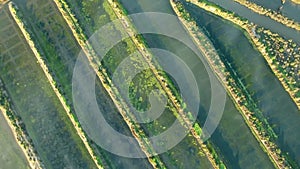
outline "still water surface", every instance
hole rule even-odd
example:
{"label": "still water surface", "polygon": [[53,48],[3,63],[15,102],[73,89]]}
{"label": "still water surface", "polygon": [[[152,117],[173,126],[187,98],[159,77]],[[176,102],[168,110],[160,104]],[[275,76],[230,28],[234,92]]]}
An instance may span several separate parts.
{"label": "still water surface", "polygon": [[[221,154],[226,164],[230,168],[273,168],[273,167],[266,154],[262,150],[247,126],[242,117],[235,107],[232,101],[227,97],[226,105],[223,117],[216,131],[212,136],[211,140],[217,148],[217,151]],[[199,86],[201,101],[198,120],[202,125],[207,114],[210,104],[210,85],[208,77],[203,64],[199,58],[181,43],[173,39],[163,36],[154,35],[145,35],[145,37],[149,47],[162,48],[170,51],[174,53],[187,63],[192,70],[197,80]],[[148,12],[163,12],[173,14],[173,12],[168,0],[148,1],[150,0],[123,0],[121,1],[129,13]],[[181,25],[178,24],[174,29],[177,29],[183,31]]]}

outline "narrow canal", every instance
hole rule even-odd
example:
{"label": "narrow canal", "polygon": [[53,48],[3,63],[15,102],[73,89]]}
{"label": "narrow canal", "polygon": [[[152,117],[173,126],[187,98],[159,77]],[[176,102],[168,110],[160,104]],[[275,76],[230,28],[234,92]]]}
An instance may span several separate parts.
{"label": "narrow canal", "polygon": [[232,25],[232,23],[225,21],[213,15],[208,14],[203,10],[199,9],[197,6],[189,5],[187,6],[193,17],[197,18],[197,23],[206,29],[214,43],[214,45],[227,59],[233,66],[238,74],[239,78],[243,81],[244,85],[258,104],[258,106],[279,137],[277,141],[282,150],[289,153],[293,160],[297,161],[300,165],[300,145],[299,143],[300,133],[295,131],[300,128],[300,113],[296,105],[282,86],[280,82],[269,67],[261,54],[251,45],[246,37],[241,30]]}
{"label": "narrow canal", "polygon": [[[212,136],[211,139],[217,150],[222,157],[229,169],[230,168],[274,168],[267,156],[262,150],[247,126],[242,117],[235,107],[232,101],[231,101],[227,95],[227,99],[224,113],[220,123],[217,129]],[[149,47],[165,49],[172,52],[181,58],[192,70],[196,78],[199,85],[200,95],[201,98],[200,109],[198,116],[198,121],[203,125],[209,109],[211,96],[210,84],[203,64],[199,58],[181,43],[168,37],[159,35],[148,34],[144,36]],[[129,13],[150,12],[163,12],[173,14],[173,12],[168,0],[151,1],[147,0],[120,0]],[[178,23],[173,29],[179,31],[183,31],[182,26]]]}

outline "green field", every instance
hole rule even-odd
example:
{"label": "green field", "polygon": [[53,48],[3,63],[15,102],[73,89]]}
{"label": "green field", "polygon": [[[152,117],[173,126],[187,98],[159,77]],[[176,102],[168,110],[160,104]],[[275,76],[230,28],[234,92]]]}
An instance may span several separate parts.
{"label": "green field", "polygon": [[[83,28],[84,32],[88,37],[92,35],[93,31],[98,29],[106,23],[116,18],[112,10],[105,1],[98,0],[98,1],[78,3],[71,0],[67,0],[71,8],[74,12]],[[178,168],[195,167],[205,167],[203,168],[211,167],[208,160],[198,147],[193,144],[197,141],[192,136],[188,136],[179,144],[172,149],[160,156],[167,167],[173,168],[180,167]],[[150,70],[145,70],[133,79],[133,83],[130,89],[131,93],[131,102],[136,108],[145,110],[149,105],[146,95],[154,89],[160,89],[158,82]],[[102,62],[108,73],[111,76],[120,62],[133,53],[136,49],[133,43],[130,39],[126,39],[119,43],[110,50]],[[176,118],[171,110],[167,108],[161,117],[153,122],[146,124],[141,124],[145,132],[150,136],[155,135],[169,128],[169,127]],[[143,65],[146,63],[139,54],[130,56],[130,62],[136,65]],[[94,13],[93,7],[98,6],[98,11]],[[121,72],[126,74],[127,70],[122,70]],[[119,32],[113,29],[112,28],[111,32]],[[172,108],[171,104],[167,105]],[[102,21],[98,21],[100,17]]]}
{"label": "green field", "polygon": [[0,73],[7,90],[17,113],[25,123],[26,130],[28,133],[38,154],[46,168],[96,168],[83,144],[72,125],[67,115],[51,87],[30,48],[26,42],[21,32],[10,15],[7,6],[4,11],[2,11],[0,16],[1,20],[0,23],[7,23],[5,27],[0,29],[0,44],[1,48],[0,57]]}
{"label": "green field", "polygon": [[[266,153],[261,148],[258,142],[252,134],[240,113],[236,108],[232,100],[227,95],[226,103],[223,115],[218,127],[209,140],[213,145],[219,156],[228,168],[274,168]],[[143,35],[144,36],[149,47],[154,48],[161,48],[172,52],[181,58],[192,70],[197,80],[200,94],[200,109],[198,115],[197,122],[203,125],[207,116],[211,102],[211,87],[209,77],[202,61],[190,50],[186,46],[180,42],[171,38],[165,36],[150,34]],[[155,11],[166,11],[173,14],[173,11],[169,11],[170,5],[168,0],[161,1],[157,1],[155,5],[149,5],[148,0],[121,0],[124,7],[129,10],[129,14],[138,12]],[[183,27],[179,24],[175,27],[174,25],[174,30],[179,30]]]}
{"label": "green field", "polygon": [[[212,100],[215,87],[222,86],[221,81],[211,81],[210,72],[218,72],[205,66],[210,64],[203,61],[207,55],[195,52],[182,41],[163,35],[151,33],[135,36],[138,42],[149,48],[157,48],[168,51],[179,57],[192,72],[197,83],[200,97],[198,114],[196,118],[190,114],[189,106],[195,105],[194,90],[186,73],[175,59],[167,59],[169,64],[162,64],[156,57],[164,57],[158,54],[149,60],[155,69],[144,69],[149,64],[131,38],[124,39],[111,48],[100,63],[97,61],[103,58],[92,54],[93,50],[98,51],[98,45],[105,46],[106,39],[99,39],[99,44],[92,43],[85,45],[81,44],[103,26],[118,18],[107,0],[59,0],[63,5],[58,7],[54,0],[11,0],[16,4],[17,14],[29,34],[31,39],[55,82],[50,82],[25,38],[9,11],[7,4],[0,8],[0,73],[1,87],[8,93],[1,96],[0,103],[12,109],[11,119],[18,128],[18,134],[23,130],[24,136],[18,135],[18,140],[22,140],[25,136],[33,147],[33,151],[39,158],[44,169],[92,169],[97,168],[95,161],[106,169],[147,169],[158,168],[182,169],[215,168],[224,169],[226,167],[230,169],[276,168],[267,152],[252,132],[247,121],[240,111],[239,104],[244,105],[251,113],[250,120],[264,138],[259,141],[269,144],[268,139],[281,149],[279,150],[271,146],[274,151],[282,151],[286,162],[296,169],[300,167],[300,132],[295,132],[300,126],[300,117],[299,110],[272,71],[265,60],[242,29],[236,25],[202,9],[185,0],[179,0],[183,4],[178,11],[190,13],[187,20],[192,18],[207,37],[196,35],[207,52],[214,47],[225,67],[221,70],[224,74],[230,91],[231,80],[235,82],[233,88],[241,98],[231,99],[230,95],[225,93],[223,115],[209,139],[200,144],[191,132],[179,143],[169,150],[154,157],[137,159],[118,156],[104,149],[86,135],[87,141],[97,159],[92,158],[70,119],[61,101],[64,100],[79,127],[82,127],[75,111],[72,87],[74,68],[82,46],[86,47],[86,53],[90,52],[90,64],[95,64],[103,79],[95,77],[95,95],[98,106],[108,124],[115,130],[130,137],[134,135],[144,141],[144,149],[150,153],[153,149],[146,138],[156,136],[169,129],[175,120],[181,120],[182,125],[189,125],[188,120],[196,119],[196,134],[202,135],[201,127],[210,122],[214,123],[217,118],[208,115],[216,100]],[[0,169],[30,168],[26,158],[16,141],[11,130],[0,109]],[[174,14],[169,0],[112,0],[124,14],[154,11]],[[149,101],[149,95],[154,90],[160,91],[159,98],[165,91],[162,82],[169,88],[174,98],[168,98],[166,107],[161,115],[152,121],[138,124],[134,120],[140,116],[132,111],[146,111],[152,106]],[[262,37],[260,41],[269,43],[269,48],[284,55],[284,60],[295,60],[300,49],[298,45],[290,43],[288,47],[293,48],[294,53],[286,54],[291,50],[283,49],[286,45],[269,41],[268,37]],[[178,74],[183,71],[181,80],[186,80],[185,90],[189,95],[183,100],[176,80],[164,71],[169,65],[174,66]],[[111,81],[115,72],[124,59],[132,65],[126,66],[117,74],[126,77],[132,77],[132,69],[144,70],[139,73],[126,85],[124,80]],[[117,37],[125,32],[116,26],[110,26],[105,37]],[[181,35],[190,36],[179,20],[171,27]],[[293,64],[292,66],[282,65],[289,73],[298,71],[298,67]],[[59,99],[51,84],[54,84],[64,99]],[[141,21],[133,19],[133,25],[126,26],[129,30],[135,23],[138,28]],[[160,29],[160,25],[149,22],[150,28]],[[166,145],[166,140],[160,140],[154,147]],[[153,165],[153,163],[159,164],[161,159],[163,166]],[[178,132],[174,132],[169,138],[175,137]],[[256,32],[261,36],[265,36],[264,32]],[[124,90],[128,90],[129,96],[125,96]],[[27,142],[22,142],[23,147],[27,147]],[[62,15],[62,11],[73,16]],[[188,118],[182,120],[182,114]],[[130,129],[127,123],[133,123]],[[100,138],[106,141],[111,138]],[[124,113],[129,119],[123,118]],[[120,113],[120,106],[124,111]],[[177,111],[182,108],[182,112]]]}
{"label": "green field", "polygon": [[[16,1],[22,13],[26,17],[25,21],[28,23],[28,27],[30,27],[33,34],[34,40],[37,44],[41,52],[43,57],[53,76],[59,89],[66,99],[69,105],[71,105],[72,112],[74,113],[74,109],[72,105],[72,76],[74,65],[80,50],[80,48],[73,36],[71,31],[60,14],[54,3],[48,0],[39,2],[43,4],[44,8],[39,7],[31,1],[25,4],[23,1]],[[99,80],[96,80],[96,90],[97,100],[100,105],[105,105],[103,112],[111,112],[104,115],[109,124],[118,131],[131,136],[131,132],[112,102]],[[138,159],[140,160],[126,158],[117,156],[106,151],[94,144],[92,144],[100,160],[106,168],[124,168],[128,167],[143,168],[152,168],[147,159]],[[48,22],[52,20],[56,22]],[[33,11],[31,10],[31,3]],[[131,166],[133,162],[135,165]],[[103,106],[101,106],[102,110]]]}
{"label": "green field", "polygon": [[[65,23],[61,21],[61,17],[57,15],[58,12],[53,8],[53,4],[42,1],[41,3],[49,4],[38,7],[33,3],[25,4],[17,1],[21,11],[28,18],[32,18],[27,20],[35,37],[40,37],[38,38],[34,38],[42,50],[47,64],[54,75],[56,81],[62,92],[70,103],[71,97],[71,79],[72,71],[79,48],[77,44],[73,44],[67,41],[74,42],[72,35]],[[79,13],[74,12],[76,16],[82,24],[86,34],[89,35],[97,28],[110,21],[112,15],[107,14],[112,12],[106,2],[102,1],[85,1],[85,8],[81,8],[81,4],[76,4],[80,2],[76,2],[71,3],[70,7]],[[195,140],[191,137],[187,137],[184,141],[169,152],[162,155],[161,157],[168,167],[174,168],[177,166],[186,167],[191,165],[196,166],[202,165],[208,167],[209,165],[206,157],[196,152],[199,152],[198,147],[190,148]],[[106,120],[117,130],[128,135],[131,135],[126,125],[105,92],[102,86],[97,81],[97,99],[99,104],[105,104],[105,111],[110,113],[105,115]],[[128,166],[137,168],[144,167],[150,168],[147,160],[140,160],[128,159],[115,156],[105,151],[98,147],[99,156],[106,165],[112,168],[119,168]],[[119,44],[109,52],[112,57],[105,61],[107,66],[113,67],[119,63],[123,58],[129,54],[126,48],[128,40],[127,41]],[[149,135],[162,130],[162,124],[143,126]],[[167,111],[163,119],[158,119],[167,125],[169,121],[176,118]],[[99,6],[98,10],[92,14],[89,13],[94,6]],[[47,16],[49,20],[55,20],[55,22],[46,22],[43,16]],[[56,38],[57,32],[52,31],[54,30],[61,32],[61,38]],[[81,10],[87,10],[87,12],[80,16]],[[63,54],[64,49],[72,49]],[[86,17],[86,13],[90,16],[92,17]],[[59,27],[62,29],[55,29],[55,27]],[[88,5],[91,9],[86,9]],[[32,5],[33,10],[29,9]],[[89,23],[85,20],[90,20],[90,23]],[[131,163],[135,163],[134,167]],[[87,26],[88,23],[92,26]],[[154,131],[153,127],[157,128]]]}
{"label": "green field", "polygon": [[5,168],[6,169],[28,169],[30,168],[25,156],[17,143],[9,125],[3,115],[4,111],[3,113],[0,109],[0,153],[1,151],[0,159],[1,167]]}

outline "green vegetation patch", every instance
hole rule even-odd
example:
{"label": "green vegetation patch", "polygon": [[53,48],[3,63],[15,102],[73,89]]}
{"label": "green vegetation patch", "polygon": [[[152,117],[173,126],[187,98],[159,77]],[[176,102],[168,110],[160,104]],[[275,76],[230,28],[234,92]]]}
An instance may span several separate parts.
{"label": "green vegetation patch", "polygon": [[[27,131],[42,161],[47,168],[62,168],[66,167],[79,168],[95,168],[94,164],[75,130],[67,115],[50,85],[35,57],[25,40],[20,38],[22,34],[17,26],[11,18],[8,18],[11,24],[11,28],[18,36],[14,37],[16,42],[21,44],[18,48],[20,53],[23,54],[16,58],[15,56],[8,53],[11,59],[10,61],[4,60],[1,64],[0,68],[1,76],[9,94],[16,108],[15,110],[23,120]],[[12,66],[8,63],[23,63],[19,65],[15,64]],[[1,45],[7,43],[1,39]],[[3,53],[1,52],[0,58],[2,59]],[[1,30],[0,34],[1,38],[3,34]],[[9,52],[13,49],[9,49]]]}

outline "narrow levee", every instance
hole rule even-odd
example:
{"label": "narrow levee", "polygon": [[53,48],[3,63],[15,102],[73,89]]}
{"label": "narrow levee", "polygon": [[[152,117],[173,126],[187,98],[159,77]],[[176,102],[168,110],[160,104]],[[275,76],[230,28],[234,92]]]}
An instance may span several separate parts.
{"label": "narrow levee", "polygon": [[[109,54],[110,60],[106,61],[106,69],[108,65],[111,68],[118,64],[119,63],[121,58],[126,56],[130,54],[127,52],[132,52],[133,48],[135,48],[134,44],[129,39],[124,42],[121,43],[122,46],[116,47],[116,49],[112,49],[110,53]],[[164,163],[167,163],[167,166],[178,166],[187,165],[191,166],[191,163],[187,163],[182,161],[187,159],[189,158],[185,156],[181,158],[178,158],[181,160],[175,160],[174,156],[181,155],[183,150],[188,151],[186,147],[188,147],[192,145],[194,140],[189,137],[189,139],[185,139],[180,146],[179,150],[166,153],[165,157],[167,157],[168,161],[163,160]],[[196,152],[200,151],[196,146],[195,150],[196,148],[195,156],[190,155],[190,158],[193,158],[193,165],[197,166],[198,165],[200,164],[204,167],[210,167],[208,162],[206,162],[205,157],[204,157]],[[161,126],[165,123],[170,120],[174,119],[174,115],[168,114],[172,116],[169,118],[164,117],[165,119],[162,124],[155,122],[153,126],[155,128],[151,130],[146,129],[150,127],[150,126],[144,127],[145,131],[150,132],[156,132],[156,130],[161,130],[167,127]],[[106,10],[108,7],[110,13],[111,12],[115,12],[111,9],[109,9],[110,8],[109,3],[108,5],[107,2],[103,5]],[[90,29],[92,28],[86,27],[89,24],[83,24],[83,30]],[[115,16],[110,14],[109,17],[113,17],[110,19],[113,19],[117,17]],[[71,5],[75,3],[70,3],[71,9],[75,9]],[[79,19],[79,23],[81,24],[82,20]],[[184,147],[183,143],[188,145]],[[124,47],[128,46],[128,49],[124,48]],[[81,16],[76,14],[75,14],[77,16]],[[104,18],[105,20],[105,17],[101,17]],[[120,99],[122,98],[117,98]]]}
{"label": "narrow levee", "polygon": [[62,168],[66,167],[77,168],[96,168],[84,146],[69,120],[39,65],[30,47],[27,43],[19,28],[8,11],[7,11],[6,15],[7,19],[0,23],[4,25],[0,32],[2,49],[0,58],[1,62],[0,67],[1,77],[6,87],[9,96],[12,100],[16,113],[20,116],[24,123],[27,132],[31,139],[38,154],[46,168]]}
{"label": "narrow levee", "polygon": [[[218,153],[228,168],[243,168],[252,165],[265,168],[272,168],[272,165],[267,156],[260,148],[258,143],[243,120],[243,119],[239,112],[236,110],[232,101],[228,98],[222,120],[221,121],[218,128],[212,136],[211,140],[216,148]],[[205,119],[207,115],[210,104],[210,86],[208,82],[208,76],[205,72],[204,66],[200,59],[192,53],[189,49],[185,48],[183,44],[167,37],[156,35],[148,34],[144,36],[148,47],[160,48],[168,50],[173,52],[187,63],[189,67],[191,67],[200,87],[201,107],[199,112],[198,121],[203,125]],[[166,12],[174,14],[168,0],[166,1],[150,2],[145,0],[140,1],[131,0],[127,1],[121,1],[122,3],[129,13],[148,12]],[[177,29],[183,31],[180,24],[173,29]],[[254,160],[256,164],[252,164]]]}
{"label": "narrow levee", "polygon": [[[231,65],[247,90],[255,101],[257,106],[273,129],[278,136],[278,138],[273,140],[280,148],[285,153],[292,159],[286,159],[291,163],[294,168],[298,166],[292,161],[296,161],[299,166],[299,145],[297,141],[300,137],[297,133],[294,132],[299,126],[298,120],[300,115],[297,107],[286,91],[284,89],[275,75],[274,75],[264,59],[261,55],[249,41],[249,40],[240,29],[230,23],[223,20],[218,17],[208,14],[195,6],[191,6],[189,7],[193,17],[197,19],[197,23],[206,30],[207,35],[212,39],[214,45],[218,50],[223,59]],[[290,133],[296,133],[291,136]]]}
{"label": "narrow levee", "polygon": [[[39,2],[44,4],[42,8],[36,5],[34,1],[30,1],[26,2],[22,1],[20,2],[16,1],[21,11],[26,17],[26,22],[31,31],[33,39],[36,43],[41,55],[49,69],[52,76],[53,76],[57,86],[60,91],[66,99],[67,104],[70,105],[71,112],[76,117],[72,103],[72,75],[77,56],[81,49],[73,36],[71,31],[56,7],[54,2],[48,1]],[[89,142],[96,153],[98,161],[106,168],[152,168],[146,159],[131,159],[117,156],[106,151],[100,147],[99,147],[89,139]],[[97,98],[99,104],[105,105],[105,111],[109,112],[105,116],[114,128],[127,135],[131,135],[130,131],[118,111],[114,106],[113,102],[109,99],[108,95],[99,80],[96,82]],[[30,9],[31,4],[34,10]],[[47,21],[55,21],[56,22],[49,22]],[[64,29],[57,29],[62,28]]]}
{"label": "narrow levee", "polygon": [[274,11],[279,12],[283,15],[298,22],[300,22],[299,11],[300,13],[300,5],[298,1],[298,3],[294,3],[298,0],[275,0],[270,3],[270,1],[266,0],[246,0],[255,3],[267,9],[270,9]]}
{"label": "narrow levee", "polygon": [[212,2],[230,11],[234,12],[240,16],[243,17],[256,24],[272,31],[273,32],[277,33],[282,36],[288,39],[292,39],[300,45],[300,41],[298,37],[300,36],[300,32],[295,30],[275,21],[268,17],[261,15],[260,15],[241,5],[231,0],[222,0],[224,1],[216,0],[209,0],[209,2]]}

